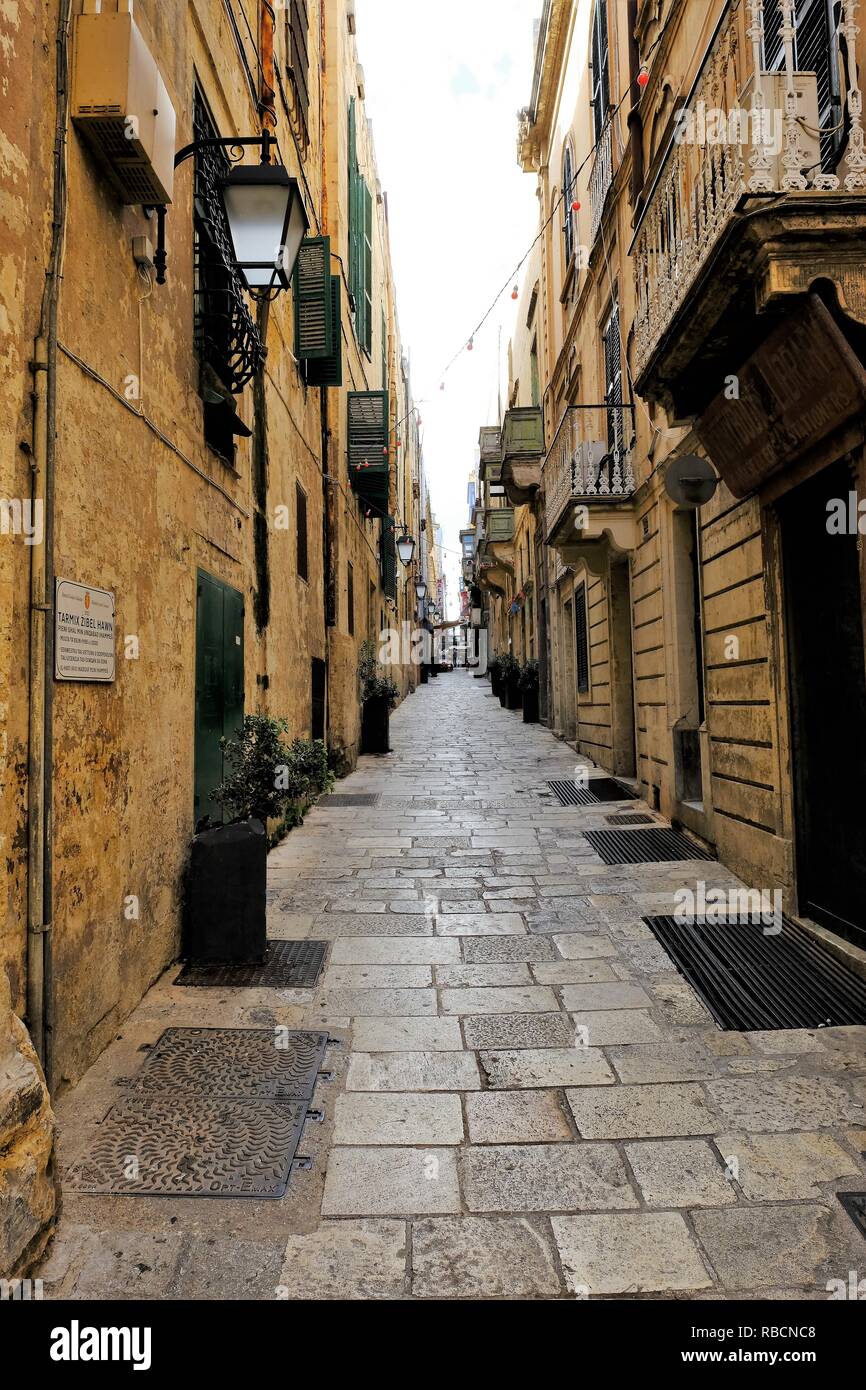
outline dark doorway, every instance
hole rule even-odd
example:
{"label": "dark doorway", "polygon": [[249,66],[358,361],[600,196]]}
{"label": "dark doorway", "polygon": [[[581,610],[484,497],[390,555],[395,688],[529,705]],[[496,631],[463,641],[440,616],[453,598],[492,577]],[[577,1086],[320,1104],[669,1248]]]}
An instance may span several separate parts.
{"label": "dark doorway", "polygon": [[857,535],[829,533],[827,503],[832,499],[847,499],[855,485],[848,467],[840,461],[790,492],[779,504],[785,587],[785,621],[788,649],[798,897],[799,912],[861,945],[866,945],[866,685]]}
{"label": "dark doorway", "polygon": [[311,664],[311,687],[312,691],[311,708],[311,740],[324,741],[326,722],[326,662],[314,657]]}
{"label": "dark doorway", "polygon": [[231,738],[242,728],[244,708],[244,604],[242,594],[199,570],[197,587],[194,782],[194,816],[196,826],[208,816],[214,824],[222,820],[221,806],[209,797],[223,779],[223,755],[220,745],[221,737]]}

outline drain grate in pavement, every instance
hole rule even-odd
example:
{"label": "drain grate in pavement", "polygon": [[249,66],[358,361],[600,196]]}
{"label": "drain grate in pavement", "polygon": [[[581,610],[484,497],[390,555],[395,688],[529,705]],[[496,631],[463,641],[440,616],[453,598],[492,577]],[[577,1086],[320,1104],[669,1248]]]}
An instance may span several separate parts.
{"label": "drain grate in pavement", "polygon": [[848,1026],[866,1023],[866,984],[832,956],[799,925],[782,917],[781,932],[745,918],[710,923],[696,919],[680,922],[669,916],[643,918],[686,979],[691,983],[723,1030],[748,1031]]}
{"label": "drain grate in pavement", "polygon": [[583,832],[584,837],[606,864],[624,864],[657,863],[684,860],[710,860],[714,857],[678,831],[667,829],[638,829],[634,830],[604,830]]}
{"label": "drain grate in pavement", "polygon": [[863,1237],[866,1238],[866,1192],[837,1192],[837,1196],[841,1204]]}
{"label": "drain grate in pavement", "polygon": [[77,1161],[65,1175],[65,1187],[83,1192],[124,1195],[278,1198],[284,1196],[308,1107],[308,1101],[277,1102],[225,1101],[165,1091],[146,1097],[131,1095],[114,1106],[103,1121],[89,1153]]}
{"label": "drain grate in pavement", "polygon": [[651,825],[656,823],[653,816],[637,813],[622,813],[606,816],[606,821],[608,825],[620,826]]}
{"label": "drain grate in pavement", "polygon": [[573,780],[551,780],[547,784],[563,807],[572,806],[588,806],[596,804],[595,799],[582,787],[578,787]]}
{"label": "drain grate in pavement", "polygon": [[169,1028],[163,1033],[132,1083],[131,1089],[143,1094],[169,1089],[202,1097],[236,1100],[308,1100],[312,1095],[328,1039],[327,1033],[272,1029]]}
{"label": "drain grate in pavement", "polygon": [[261,965],[229,964],[187,964],[173,982],[179,986],[258,988],[313,988],[317,983],[325,958],[327,942],[303,940],[299,941],[268,941],[266,961]]}
{"label": "drain grate in pavement", "polygon": [[602,802],[612,801],[635,800],[639,799],[637,793],[624,784],[610,777],[589,778],[588,789],[595,800]]}
{"label": "drain grate in pavement", "polygon": [[327,809],[357,807],[375,807],[379,802],[379,796],[375,794],[331,794],[318,802],[319,808]]}

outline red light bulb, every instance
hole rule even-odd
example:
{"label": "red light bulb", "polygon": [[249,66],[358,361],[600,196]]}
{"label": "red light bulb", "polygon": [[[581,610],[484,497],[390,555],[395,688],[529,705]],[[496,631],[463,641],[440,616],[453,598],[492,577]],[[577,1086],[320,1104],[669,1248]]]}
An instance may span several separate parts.
{"label": "red light bulb", "polygon": [[644,88],[648,85],[649,79],[649,74],[645,67],[643,68],[637,78],[638,85],[642,88]]}
{"label": "red light bulb", "polygon": [[517,285],[515,285],[512,292],[511,298],[516,301],[519,296],[518,289]]}
{"label": "red light bulb", "polygon": [[579,200],[574,200],[571,205],[574,212],[581,210],[581,204]]}

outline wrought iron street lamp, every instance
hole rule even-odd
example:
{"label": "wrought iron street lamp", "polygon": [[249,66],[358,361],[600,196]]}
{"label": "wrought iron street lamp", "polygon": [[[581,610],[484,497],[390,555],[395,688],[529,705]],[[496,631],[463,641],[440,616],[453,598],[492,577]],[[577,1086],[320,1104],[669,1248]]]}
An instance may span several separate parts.
{"label": "wrought iron street lamp", "polygon": [[416,597],[420,603],[425,599],[427,592],[427,583],[423,580],[418,580],[415,585]]}
{"label": "wrought iron street lamp", "polygon": [[401,561],[405,567],[412,563],[416,546],[415,540],[411,535],[404,531],[402,535],[398,537],[396,544],[397,552]]}
{"label": "wrought iron street lamp", "polygon": [[268,164],[237,165],[222,183],[220,190],[239,274],[246,288],[253,294],[287,289],[303,239],[310,226],[297,181],[289,177],[283,165]]}
{"label": "wrought iron street lamp", "polygon": [[[267,127],[260,135],[204,138],[183,147],[175,156],[175,168],[204,149],[222,149],[236,165],[220,183],[219,189],[237,271],[245,288],[256,297],[268,298],[288,288],[301,245],[310,225],[298,183],[281,164],[271,162],[271,152],[276,142]],[[158,223],[157,247],[154,259],[157,284],[165,284],[166,275],[165,219],[168,208],[164,205],[156,208]],[[243,147],[260,146],[260,164],[240,165]]]}

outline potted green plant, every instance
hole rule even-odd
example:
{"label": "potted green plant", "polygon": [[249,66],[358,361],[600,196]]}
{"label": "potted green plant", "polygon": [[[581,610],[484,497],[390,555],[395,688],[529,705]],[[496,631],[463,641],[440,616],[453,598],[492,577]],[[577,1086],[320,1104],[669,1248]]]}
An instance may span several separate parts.
{"label": "potted green plant", "polygon": [[523,723],[539,723],[539,695],[540,685],[539,666],[538,662],[533,660],[524,664],[520,671],[519,684],[523,702]]}
{"label": "potted green plant", "polygon": [[369,640],[363,643],[360,650],[358,672],[362,709],[361,752],[365,754],[385,754],[390,752],[389,733],[389,715],[399,699],[399,689],[378,662],[373,642]]}
{"label": "potted green plant", "polygon": [[187,871],[184,910],[184,956],[198,962],[261,964],[266,954],[266,883],[269,822],[279,821],[277,835],[298,822],[310,801],[334,782],[324,742],[299,739],[286,743],[287,721],[259,714],[246,716],[235,737],[220,739],[225,768],[222,784],[211,792],[210,799],[221,807],[223,824],[208,825],[194,837]]}
{"label": "potted green plant", "polygon": [[498,697],[500,693],[501,683],[501,658],[499,654],[495,654],[488,659],[487,667],[490,677],[492,693]]}
{"label": "potted green plant", "polygon": [[522,698],[519,686],[520,665],[512,653],[508,652],[503,655],[501,659],[500,671],[501,683],[499,696],[501,705],[505,708],[511,710],[520,709]]}

